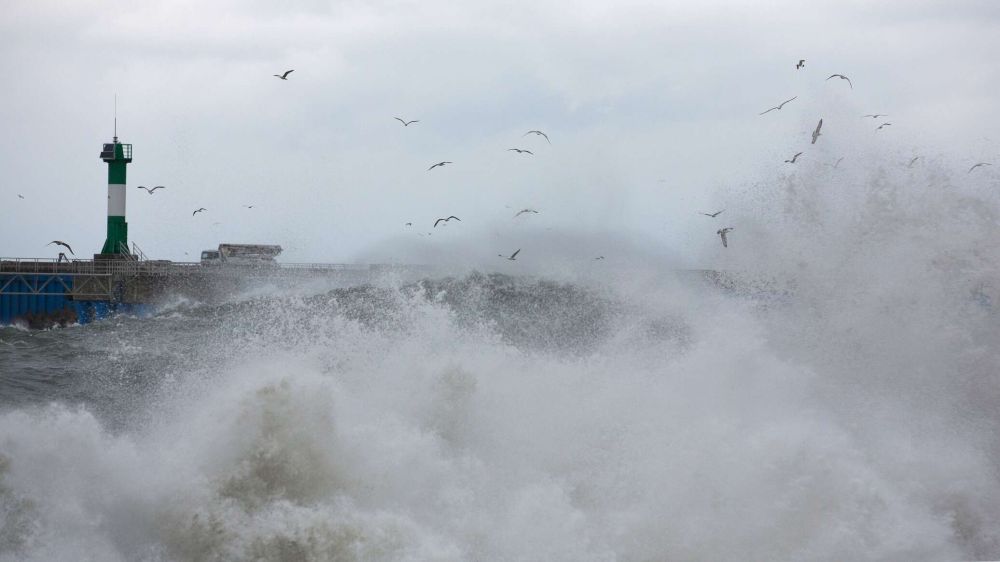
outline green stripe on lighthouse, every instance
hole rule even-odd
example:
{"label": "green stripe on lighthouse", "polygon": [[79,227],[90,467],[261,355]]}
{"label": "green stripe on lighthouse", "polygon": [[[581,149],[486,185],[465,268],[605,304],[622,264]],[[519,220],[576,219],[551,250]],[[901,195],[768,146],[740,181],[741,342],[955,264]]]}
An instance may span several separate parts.
{"label": "green stripe on lighthouse", "polygon": [[118,160],[109,162],[108,173],[108,184],[126,184],[126,163],[123,161],[116,161]]}
{"label": "green stripe on lighthouse", "polygon": [[109,254],[128,253],[122,250],[123,245],[127,245],[127,224],[124,216],[109,216],[107,219],[107,238],[101,252],[103,254]]}

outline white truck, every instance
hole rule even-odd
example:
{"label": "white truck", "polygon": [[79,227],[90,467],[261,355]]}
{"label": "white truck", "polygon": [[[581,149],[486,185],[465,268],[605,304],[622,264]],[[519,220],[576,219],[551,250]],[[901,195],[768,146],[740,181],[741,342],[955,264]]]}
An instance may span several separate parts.
{"label": "white truck", "polygon": [[201,252],[201,266],[221,266],[278,267],[274,258],[283,251],[280,245],[242,244],[220,244],[217,250],[206,250]]}

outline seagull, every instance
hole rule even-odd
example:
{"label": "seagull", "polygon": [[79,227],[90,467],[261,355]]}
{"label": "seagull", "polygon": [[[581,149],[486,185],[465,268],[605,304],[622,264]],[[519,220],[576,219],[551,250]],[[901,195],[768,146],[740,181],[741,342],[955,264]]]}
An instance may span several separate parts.
{"label": "seagull", "polygon": [[790,159],[783,161],[786,163],[795,163],[797,159],[802,153],[803,152],[798,152]]}
{"label": "seagull", "polygon": [[412,226],[412,222],[408,222],[404,224],[406,225],[404,226]]}
{"label": "seagull", "polygon": [[511,148],[507,150],[510,151],[515,151],[520,154],[523,153],[527,153],[533,155],[533,154],[534,153],[529,150],[515,148]]}
{"label": "seagull", "polygon": [[731,227],[726,227],[717,231],[717,234],[721,236],[722,243],[724,247],[728,247],[727,237],[727,233],[734,229]]}
{"label": "seagull", "polygon": [[531,209],[525,208],[514,215],[515,218],[520,215],[526,213],[531,213],[538,214],[538,211]]}
{"label": "seagull", "polygon": [[286,70],[283,74],[280,75],[276,74],[272,76],[274,76],[279,78],[283,80],[287,80],[287,76],[291,73],[294,72],[294,69],[290,70]]}
{"label": "seagull", "polygon": [[833,74],[826,79],[827,80],[828,80],[832,78],[837,77],[841,79],[847,80],[852,90],[853,86],[850,79],[847,77],[841,74]]}
{"label": "seagull", "polygon": [[723,212],[724,212],[724,209],[714,213],[708,213],[700,212],[700,214],[714,218],[716,217]]}
{"label": "seagull", "polygon": [[393,118],[401,122],[404,126],[404,127],[408,127],[408,125],[414,123],[419,122],[419,120],[414,120],[406,121],[403,119],[399,117],[395,117]]}
{"label": "seagull", "polygon": [[839,165],[844,158],[845,157],[841,157],[836,160],[836,161],[831,168],[836,169],[840,166]]}
{"label": "seagull", "polygon": [[779,110],[786,104],[795,99],[797,99],[797,96],[794,97],[789,99],[776,106],[769,109],[759,114],[760,115],[762,115],[774,110]]}
{"label": "seagull", "polygon": [[822,118],[821,118],[818,123],[816,129],[813,131],[812,136],[812,144],[815,144],[816,141],[821,134],[820,132],[823,122]]}
{"label": "seagull", "polygon": [[438,163],[431,166],[428,170],[429,171],[437,167],[442,166],[442,167],[447,164],[453,163],[454,162],[447,161],[443,161]]}
{"label": "seagull", "polygon": [[20,194],[18,194],[18,198],[23,199],[24,199],[24,196]]}
{"label": "seagull", "polygon": [[971,171],[981,166],[989,166],[993,165],[990,163],[982,162],[976,164],[971,167],[967,173],[971,173]]}
{"label": "seagull", "polygon": [[876,118],[884,116],[887,116],[887,114],[865,114],[867,115],[863,115],[862,118],[870,117],[871,118]]}
{"label": "seagull", "polygon": [[800,59],[797,64],[795,69],[799,69],[805,66],[804,63],[805,63],[805,59]]}
{"label": "seagull", "polygon": [[254,205],[242,205],[242,207],[249,209],[255,208],[254,207]]}
{"label": "seagull", "polygon": [[888,122],[884,122],[879,127],[878,126],[876,130],[880,130],[884,127],[887,126],[891,126],[892,124]]}
{"label": "seagull", "polygon": [[917,156],[914,156],[909,162],[907,166],[909,168],[911,168],[916,161],[921,157]]}
{"label": "seagull", "polygon": [[544,132],[537,130],[530,130],[523,135],[521,136],[526,136],[529,134],[534,134],[542,136],[546,139],[549,144],[551,144],[550,140]]}
{"label": "seagull", "polygon": [[593,259],[597,260],[602,260],[606,258],[602,255],[603,256],[599,256]]}
{"label": "seagull", "polygon": [[75,254],[69,244],[66,243],[62,241],[56,240],[55,240],[46,245],[50,245],[54,244],[58,245],[63,246],[69,250],[72,255],[76,255]]}
{"label": "seagull", "polygon": [[193,216],[198,213],[204,211],[208,210],[202,207],[196,210],[192,213],[192,217]]}
{"label": "seagull", "polygon": [[440,218],[436,220],[433,226],[434,227],[435,227],[441,222],[448,222],[452,219],[458,220],[460,223],[461,221],[462,220],[457,217],[452,215],[446,218]]}
{"label": "seagull", "polygon": [[522,250],[518,249],[509,256],[505,256],[501,254],[498,254],[498,257],[503,257],[511,261],[515,261],[516,259],[517,254]]}
{"label": "seagull", "polygon": [[158,189],[165,188],[165,186],[157,186],[150,188],[143,186],[138,186],[136,187],[140,189],[144,189],[150,194],[151,194]]}

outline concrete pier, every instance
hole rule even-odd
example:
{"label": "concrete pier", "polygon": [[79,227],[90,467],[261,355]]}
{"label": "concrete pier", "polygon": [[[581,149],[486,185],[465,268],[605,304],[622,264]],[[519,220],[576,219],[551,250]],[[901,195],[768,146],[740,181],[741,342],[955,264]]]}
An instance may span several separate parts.
{"label": "concrete pier", "polygon": [[395,274],[416,279],[424,270],[418,267],[371,264],[287,264],[262,267],[205,265],[193,263],[150,260],[110,259],[59,261],[47,259],[0,258],[0,326],[21,322],[33,328],[87,322],[119,312],[139,312],[154,306],[166,299],[181,297],[209,303],[265,285],[284,291],[315,280],[321,280],[339,286],[367,284],[381,275]]}

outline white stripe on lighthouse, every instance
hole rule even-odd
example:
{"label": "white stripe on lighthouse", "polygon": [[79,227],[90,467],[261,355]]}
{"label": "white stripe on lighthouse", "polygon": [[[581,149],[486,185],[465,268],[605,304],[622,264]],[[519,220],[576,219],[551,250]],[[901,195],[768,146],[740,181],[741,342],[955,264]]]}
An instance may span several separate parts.
{"label": "white stripe on lighthouse", "polygon": [[126,186],[123,184],[108,184],[108,216],[125,216],[126,198]]}

